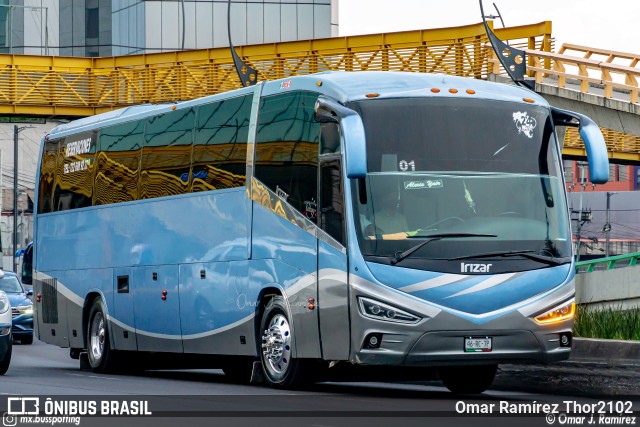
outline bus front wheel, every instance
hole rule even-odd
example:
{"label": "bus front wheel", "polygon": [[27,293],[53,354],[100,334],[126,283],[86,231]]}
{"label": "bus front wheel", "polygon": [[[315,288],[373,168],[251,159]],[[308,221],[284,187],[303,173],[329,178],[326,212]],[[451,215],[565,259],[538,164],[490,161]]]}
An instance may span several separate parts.
{"label": "bus front wheel", "polygon": [[263,373],[266,381],[270,386],[278,388],[298,388],[308,382],[309,375],[306,360],[292,357],[294,353],[295,338],[294,338],[286,305],[282,297],[271,298],[264,311],[261,322],[259,348]]}
{"label": "bus front wheel", "polygon": [[113,372],[116,368],[116,354],[110,347],[108,325],[103,302],[100,298],[96,298],[93,302],[88,316],[87,337],[87,349],[89,364],[94,372],[101,373]]}
{"label": "bus front wheel", "polygon": [[478,394],[487,390],[492,384],[496,374],[497,369],[497,365],[485,365],[481,366],[459,366],[438,368],[438,372],[440,377],[445,386],[452,392],[458,394]]}

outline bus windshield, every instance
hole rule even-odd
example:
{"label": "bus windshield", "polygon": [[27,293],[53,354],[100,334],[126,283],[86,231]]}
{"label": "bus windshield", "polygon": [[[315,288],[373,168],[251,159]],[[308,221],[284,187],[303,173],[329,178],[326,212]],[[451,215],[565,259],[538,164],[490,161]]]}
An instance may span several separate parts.
{"label": "bus windshield", "polygon": [[397,266],[447,272],[460,272],[460,259],[493,256],[501,260],[500,267],[492,272],[542,268],[551,264],[540,260],[553,260],[552,265],[570,262],[571,246],[563,181],[558,150],[548,109],[534,104],[464,98],[442,97],[364,100],[349,105],[360,113],[364,124],[367,142],[368,173],[365,180],[367,199],[361,199],[354,181],[355,224],[361,251],[368,261],[395,264],[398,255],[427,240],[432,240],[399,262]]}

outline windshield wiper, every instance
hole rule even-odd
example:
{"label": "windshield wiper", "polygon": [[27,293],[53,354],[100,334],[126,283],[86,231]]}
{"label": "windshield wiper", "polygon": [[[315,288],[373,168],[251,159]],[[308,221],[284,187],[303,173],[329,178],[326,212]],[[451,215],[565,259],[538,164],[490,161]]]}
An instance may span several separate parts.
{"label": "windshield wiper", "polygon": [[449,238],[481,237],[497,237],[497,235],[491,234],[463,233],[442,233],[438,234],[409,236],[412,238],[425,238],[429,239],[414,246],[402,252],[396,252],[395,256],[391,260],[391,264],[394,265],[400,262],[424,246],[433,241]]}
{"label": "windshield wiper", "polygon": [[571,261],[571,257],[560,257],[556,258],[537,254],[532,250],[516,250],[512,251],[500,251],[469,255],[462,256],[448,259],[451,261],[476,258],[497,257],[505,257],[520,256],[551,265],[560,265]]}

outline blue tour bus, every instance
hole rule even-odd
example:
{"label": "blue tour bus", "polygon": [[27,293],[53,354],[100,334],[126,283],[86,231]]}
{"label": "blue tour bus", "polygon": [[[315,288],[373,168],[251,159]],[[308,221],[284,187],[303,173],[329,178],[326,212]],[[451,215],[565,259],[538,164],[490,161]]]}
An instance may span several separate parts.
{"label": "blue tour bus", "polygon": [[336,372],[362,369],[373,372],[436,372],[451,391],[480,393],[490,386],[499,363],[526,361],[551,362],[569,358],[575,302],[573,249],[559,144],[554,126],[578,126],[587,148],[591,182],[600,183],[608,180],[608,162],[602,133],[588,117],[550,107],[543,98],[522,88],[451,76],[386,72],[331,72],[279,80],[182,103],[131,107],[60,125],[43,139],[38,178],[34,255],[34,284],[37,335],[42,341],[70,349],[72,358],[86,355],[93,371],[104,372],[135,366],[189,367],[216,366],[240,380],[261,371],[269,385],[288,388]]}

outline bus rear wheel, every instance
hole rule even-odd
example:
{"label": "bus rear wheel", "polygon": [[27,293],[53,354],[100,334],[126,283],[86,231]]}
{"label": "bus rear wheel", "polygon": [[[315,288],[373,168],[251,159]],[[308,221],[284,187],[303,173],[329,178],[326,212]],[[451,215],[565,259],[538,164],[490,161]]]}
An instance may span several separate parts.
{"label": "bus rear wheel", "polygon": [[103,302],[100,298],[96,298],[93,302],[88,316],[87,337],[87,350],[89,363],[93,371],[97,373],[107,373],[114,372],[117,368],[116,354],[110,347],[108,325]]}
{"label": "bus rear wheel", "polygon": [[438,368],[438,372],[440,377],[445,386],[452,392],[458,394],[478,394],[487,390],[492,384],[496,374],[497,369],[497,365],[484,365],[480,366],[459,366]]}
{"label": "bus rear wheel", "polygon": [[308,362],[303,359],[293,358],[295,341],[284,299],[280,297],[273,297],[269,302],[263,314],[261,322],[261,335],[259,352],[261,356],[261,362],[265,381],[271,386],[277,388],[298,388],[309,382]]}

